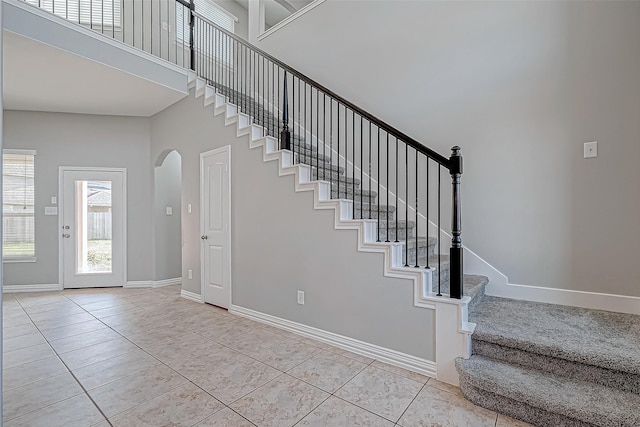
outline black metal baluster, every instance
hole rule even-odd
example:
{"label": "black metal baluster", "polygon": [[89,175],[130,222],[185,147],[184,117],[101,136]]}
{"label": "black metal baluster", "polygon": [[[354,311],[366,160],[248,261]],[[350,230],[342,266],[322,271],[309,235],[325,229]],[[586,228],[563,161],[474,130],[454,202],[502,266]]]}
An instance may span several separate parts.
{"label": "black metal baluster", "polygon": [[338,100],[337,105],[337,160],[338,173],[337,178],[337,198],[340,199],[340,188],[341,176],[339,172],[340,164],[340,108],[340,103]]}
{"label": "black metal baluster", "polygon": [[[398,205],[399,185],[399,163],[398,165],[399,157],[399,146],[398,141],[396,136],[396,155],[395,153],[396,161],[396,192],[395,190],[396,196],[396,209]],[[396,237],[395,241],[398,242],[399,222],[398,215],[396,215]],[[407,145],[405,143],[405,161],[406,159],[406,149]],[[405,205],[408,209],[407,201],[405,197]],[[405,173],[406,171],[406,165],[405,167]],[[406,223],[404,227],[407,227]]]}
{"label": "black metal baluster", "polygon": [[[270,73],[271,77],[271,82],[270,86],[271,90],[269,99],[271,107],[271,117],[273,118],[277,117],[275,101],[276,100],[275,93],[276,86],[275,85],[275,70],[273,61],[270,61],[271,67]],[[276,120],[271,120],[271,127],[272,131],[271,131],[274,136],[277,135],[277,124]]]}
{"label": "black metal baluster", "polygon": [[[301,81],[299,77],[298,79],[298,103],[297,101],[298,108],[297,113],[298,131],[297,133],[298,141],[300,141],[301,135],[301,91],[300,87]],[[301,144],[300,144],[298,148],[298,163],[301,163],[303,151],[303,148]],[[295,143],[295,134],[294,136],[294,145]],[[305,159],[306,161],[306,157],[305,155]]]}
{"label": "black metal baluster", "polygon": [[[378,182],[378,195],[380,195],[381,176],[380,163],[380,127],[376,127],[378,128],[377,134],[378,132],[377,141],[377,149],[378,153],[377,158],[378,168],[377,166]],[[377,207],[377,242],[380,242],[380,200],[378,200]],[[387,213],[388,211],[388,200],[387,202]]]}
{"label": "black metal baluster", "polygon": [[[364,128],[363,119],[360,115],[360,189],[362,190],[364,189],[363,184],[362,173],[364,169],[364,145],[363,136]],[[362,215],[362,199],[360,199],[360,219],[364,218],[364,215]],[[371,193],[371,189],[369,189],[369,204],[371,204],[372,195]],[[355,178],[353,181],[353,188],[355,188]]]}
{"label": "black metal baluster", "polygon": [[[326,180],[326,95],[323,91],[323,154],[324,158],[322,163],[323,173],[323,179]],[[320,163],[318,160],[317,164],[318,168],[318,172],[319,174],[320,167]]]}
{"label": "black metal baluster", "polygon": [[[276,97],[277,101],[276,105],[281,105],[280,102],[280,68],[278,68],[278,74],[276,79],[277,81],[277,88]],[[284,78],[286,79],[286,70],[284,70],[285,76]],[[291,148],[286,148],[289,149]]]}
{"label": "black metal baluster", "polygon": [[[426,185],[426,221],[427,219],[426,229],[427,245],[429,245],[429,217],[430,211],[429,207],[430,203],[429,197],[430,197],[429,193],[430,189],[430,181],[429,166],[430,160],[428,156],[426,159],[426,178],[427,176]],[[428,251],[429,253],[429,247],[427,246],[426,270],[430,268],[430,261]],[[432,291],[432,289],[429,290]]]}
{"label": "black metal baluster", "polygon": [[195,64],[195,14],[194,16],[195,10],[195,5],[194,0],[190,0],[190,19],[189,23],[190,27],[190,66],[191,70],[196,71]]}
{"label": "black metal baluster", "polygon": [[415,193],[416,197],[415,202],[415,226],[416,234],[415,232],[416,248],[416,258],[415,267],[419,269],[419,262],[418,257],[419,253],[418,248],[418,238],[419,232],[418,234],[419,229],[418,225],[419,205],[419,189],[418,184],[419,180],[418,157],[418,151],[416,148],[415,153]]}
{"label": "black metal baluster", "polygon": [[[372,192],[372,173],[371,169],[372,167],[372,158],[371,160],[372,153],[372,149],[371,134],[372,124],[369,120],[369,127],[368,138],[369,142],[368,153],[368,166],[369,182],[368,189]],[[372,219],[371,204],[372,202],[370,197],[369,202],[369,212],[368,219]],[[379,206],[379,192],[377,195],[378,199],[377,200]]]}
{"label": "black metal baluster", "polygon": [[[407,251],[407,258],[405,259],[406,267],[410,266],[409,265],[409,197],[409,145],[405,143],[404,146],[404,212],[404,230],[405,248]],[[396,137],[396,147],[398,143],[398,139]],[[418,235],[417,231],[415,235]],[[416,264],[418,261],[416,258]],[[416,223],[416,228],[418,225]]]}
{"label": "black metal baluster", "polygon": [[[330,115],[329,120],[330,148],[329,153],[330,151],[330,168],[329,166],[330,174],[330,182],[331,194],[333,187],[333,98],[330,98]],[[338,180],[339,178],[339,171],[338,173]]]}
{"label": "black metal baluster", "polygon": [[[408,252],[409,254],[408,242],[409,238],[408,234],[408,209],[409,211],[408,197],[408,144],[405,143],[405,205],[405,267],[409,267],[409,263]],[[396,192],[396,207],[398,204],[398,195]],[[396,224],[397,222],[398,215],[396,215]],[[396,147],[397,145],[397,138],[396,140]]]}
{"label": "black metal baluster", "polygon": [[[344,144],[345,152],[344,156],[345,160],[344,165],[345,163],[344,180],[344,189],[345,199],[349,198],[348,197],[347,190],[348,186],[347,182],[348,176],[348,156],[349,152],[348,135],[348,124],[347,111],[347,107],[345,104],[344,109]],[[356,194],[352,195],[355,205]],[[340,194],[340,186],[338,190]]]}
{"label": "black metal baluster", "polygon": [[292,160],[293,158],[293,164],[295,164],[296,156],[295,157],[296,150],[295,143],[296,117],[295,119],[296,103],[296,89],[295,82],[296,76],[292,74],[292,83],[291,81],[292,88],[292,92],[293,118],[293,125],[292,123],[293,135],[291,149],[293,153]]}
{"label": "black metal baluster", "polygon": [[[351,191],[356,195],[356,112],[351,109],[351,155],[353,156],[351,160],[352,163],[351,168]],[[362,172],[362,138],[360,138],[360,169]],[[360,188],[360,210],[362,210],[362,201],[364,192]],[[354,208],[352,209],[355,217],[355,208],[356,202],[354,199],[353,204]],[[369,193],[369,199],[371,199],[371,193]]]}
{"label": "black metal baluster", "polygon": [[[320,114],[319,107],[319,90],[316,89],[316,161],[318,167],[320,165],[319,164],[319,157],[320,159],[319,152],[320,135],[319,126],[319,118]],[[316,179],[319,179],[319,167],[316,168],[316,169]],[[313,159],[311,163],[313,166]]]}
{"label": "black metal baluster", "polygon": [[264,80],[266,72],[265,69],[265,59],[263,55],[262,57],[262,73],[260,73],[262,77],[261,76],[262,88],[262,119],[261,124],[263,128],[263,137],[266,136],[267,129],[265,121],[265,108],[267,107],[265,95],[265,82]]}
{"label": "black metal baluster", "polygon": [[441,216],[441,169],[442,165],[438,163],[437,195],[437,238],[438,245],[437,262],[438,284],[438,291],[437,296],[442,296],[441,291],[441,238],[440,240],[441,232],[441,224],[440,220]]}
{"label": "black metal baluster", "polygon": [[154,28],[153,24],[152,19],[153,21],[153,0],[150,0],[150,53],[153,54],[153,26]]}
{"label": "black metal baluster", "polygon": [[310,146],[306,143],[307,139],[308,125],[307,118],[308,114],[307,97],[307,85],[306,80],[303,85],[304,89],[304,129],[303,134],[301,137],[301,144],[304,144],[305,150],[305,155],[308,164],[308,159],[312,159],[312,145]]}
{"label": "black metal baluster", "polygon": [[[386,208],[387,206],[386,215],[386,238],[385,242],[390,242],[389,237],[389,222],[390,224],[389,215],[389,192],[390,182],[389,175],[390,171],[389,148],[389,134],[387,130],[386,135],[386,151],[387,149],[386,158],[387,162],[386,169],[386,188],[387,192],[386,199]],[[396,208],[397,210],[397,205]],[[397,234],[397,229],[396,232]]]}

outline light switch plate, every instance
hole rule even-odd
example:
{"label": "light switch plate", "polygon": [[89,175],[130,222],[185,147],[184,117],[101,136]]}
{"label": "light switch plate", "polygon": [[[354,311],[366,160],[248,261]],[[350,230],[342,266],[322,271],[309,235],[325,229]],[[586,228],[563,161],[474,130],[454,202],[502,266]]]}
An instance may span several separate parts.
{"label": "light switch plate", "polygon": [[597,147],[597,141],[594,141],[590,142],[584,143],[584,158],[594,158],[598,156]]}
{"label": "light switch plate", "polygon": [[57,215],[57,207],[45,207],[44,215]]}
{"label": "light switch plate", "polygon": [[57,203],[57,198],[56,196],[52,196],[51,199],[51,203],[52,205],[56,205]]}
{"label": "light switch plate", "polygon": [[166,207],[166,214],[167,216],[171,216],[172,214],[172,207]]}

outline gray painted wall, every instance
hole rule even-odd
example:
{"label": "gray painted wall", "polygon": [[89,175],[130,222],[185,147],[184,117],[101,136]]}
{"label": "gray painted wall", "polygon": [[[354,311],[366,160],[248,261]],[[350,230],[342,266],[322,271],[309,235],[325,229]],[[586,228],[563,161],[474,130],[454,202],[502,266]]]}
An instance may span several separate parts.
{"label": "gray painted wall", "polygon": [[[154,236],[155,262],[155,280],[173,279],[182,277],[181,258],[182,241],[181,236],[181,181],[182,171],[180,154],[176,151],[172,151],[165,158],[160,166],[155,166],[154,181]],[[167,206],[172,208],[172,215],[167,215],[166,210]]]}
{"label": "gray painted wall", "polygon": [[[182,203],[183,227],[183,289],[200,295],[200,254],[199,153],[232,144],[232,274],[233,304],[407,353],[430,360],[434,359],[434,311],[412,307],[413,290],[411,281],[383,278],[383,255],[357,253],[357,233],[333,230],[333,212],[313,210],[313,193],[294,193],[293,177],[279,178],[275,161],[264,165],[260,150],[249,150],[248,138],[237,139],[235,126],[225,127],[222,116],[213,116],[212,107],[203,108],[202,101],[191,96],[151,118],[151,158],[172,147],[181,153],[183,162]],[[297,305],[296,298],[297,289],[305,292],[305,306]],[[193,272],[193,279],[189,281],[187,273],[190,268]],[[192,214],[187,213],[187,204],[192,204]]]}
{"label": "gray painted wall", "polygon": [[58,195],[59,166],[82,166],[127,168],[127,184],[128,268],[127,277],[129,281],[151,280],[154,273],[152,244],[153,231],[151,191],[153,187],[151,164],[149,153],[149,119],[137,118],[50,113],[4,111],[4,148],[27,149],[37,149],[35,168],[36,250],[37,263],[4,264],[4,284],[10,285],[31,284],[58,284],[58,216],[44,216],[44,206],[51,206],[50,197]]}
{"label": "gray painted wall", "polygon": [[[325,3],[260,42],[259,46],[431,147],[446,155],[452,145],[462,145],[465,158],[463,181],[464,240],[467,246],[507,275],[511,283],[640,296],[637,243],[640,239],[640,224],[635,216],[640,208],[640,167],[640,15],[640,2],[376,2],[342,1]],[[599,158],[582,159],[584,142],[599,140]]]}

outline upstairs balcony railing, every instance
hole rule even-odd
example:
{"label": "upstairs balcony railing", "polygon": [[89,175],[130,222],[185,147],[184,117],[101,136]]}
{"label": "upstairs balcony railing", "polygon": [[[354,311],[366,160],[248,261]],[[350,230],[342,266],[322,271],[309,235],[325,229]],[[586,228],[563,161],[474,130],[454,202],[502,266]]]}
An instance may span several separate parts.
{"label": "upstairs balcony railing", "polygon": [[[461,298],[463,285],[460,188],[462,161],[459,147],[453,147],[450,157],[443,156],[234,34],[223,29],[195,12],[194,1],[176,0],[24,0],[50,12],[181,66],[192,70],[264,129],[264,134],[280,139],[280,148],[293,152],[294,162],[309,165],[312,178],[330,182],[332,199],[352,199],[352,218],[376,222],[376,241],[396,244],[402,252],[403,267],[431,270],[434,285],[431,291],[438,295],[448,294],[453,298]],[[443,237],[452,239],[448,255],[443,254],[442,245]],[[442,220],[446,213],[452,217],[449,232],[444,231]],[[389,99],[402,108],[401,101]],[[443,197],[452,203],[442,204]],[[450,176],[451,184],[444,183]]]}

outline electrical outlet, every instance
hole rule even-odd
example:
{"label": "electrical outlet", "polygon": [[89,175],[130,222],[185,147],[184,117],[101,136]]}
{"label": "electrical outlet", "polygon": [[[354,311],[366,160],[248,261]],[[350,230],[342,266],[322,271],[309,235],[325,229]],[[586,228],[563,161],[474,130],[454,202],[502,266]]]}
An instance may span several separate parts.
{"label": "electrical outlet", "polygon": [[304,292],[302,291],[298,291],[297,294],[297,303],[301,305],[304,305]]}
{"label": "electrical outlet", "polygon": [[593,158],[598,156],[597,149],[597,141],[592,141],[594,142],[590,142],[584,143],[584,158]]}
{"label": "electrical outlet", "polygon": [[188,272],[188,279],[193,279],[193,273],[191,269],[189,269]]}

